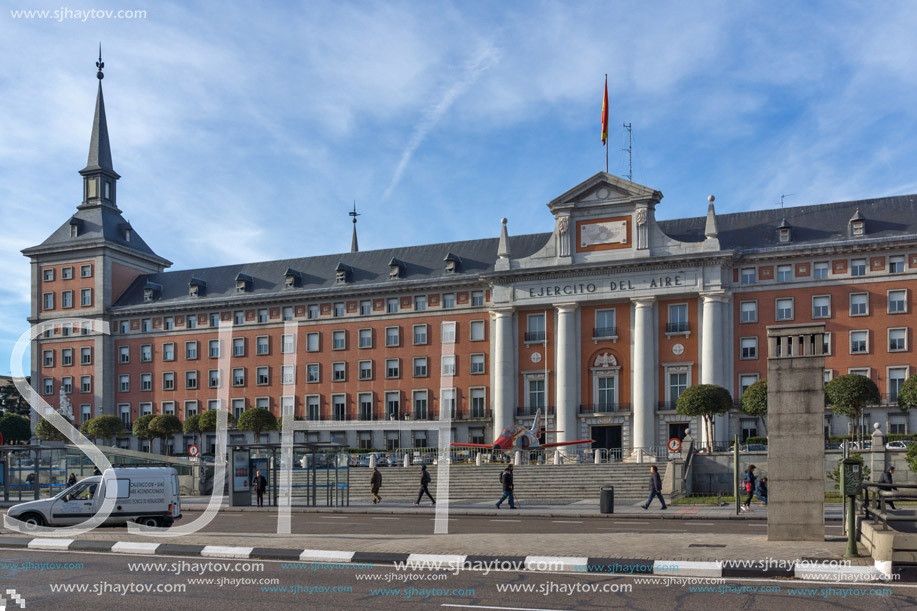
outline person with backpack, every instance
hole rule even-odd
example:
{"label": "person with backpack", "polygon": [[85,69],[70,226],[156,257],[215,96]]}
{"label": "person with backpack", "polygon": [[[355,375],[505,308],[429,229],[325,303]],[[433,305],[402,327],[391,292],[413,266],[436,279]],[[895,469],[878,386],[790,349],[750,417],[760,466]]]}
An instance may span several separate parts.
{"label": "person with backpack", "polygon": [[417,501],[413,503],[418,506],[425,493],[429,497],[433,505],[436,505],[435,500],[429,492],[428,487],[431,481],[431,477],[427,471],[426,465],[425,464],[421,466],[420,490]]}
{"label": "person with backpack", "polygon": [[510,508],[515,510],[515,500],[513,480],[513,465],[508,465],[505,470],[501,472],[500,479],[503,489],[503,494],[500,500],[496,503],[496,507],[499,509],[503,501],[508,499]]}
{"label": "person with backpack", "polygon": [[661,478],[658,473],[658,468],[654,465],[650,467],[651,471],[650,484],[650,491],[648,499],[646,503],[641,506],[646,510],[647,509],[655,497],[658,497],[662,505],[663,510],[667,509],[667,506],[661,492],[662,486]]}
{"label": "person with backpack", "polygon": [[754,475],[755,465],[752,464],[747,467],[741,483],[740,492],[748,493],[745,501],[741,506],[742,511],[746,511],[750,510],[750,504],[754,496],[757,477]]}
{"label": "person with backpack", "polygon": [[381,487],[382,477],[378,467],[374,467],[370,482],[371,486],[371,493],[373,498],[372,503],[377,504],[382,500],[378,493]]}

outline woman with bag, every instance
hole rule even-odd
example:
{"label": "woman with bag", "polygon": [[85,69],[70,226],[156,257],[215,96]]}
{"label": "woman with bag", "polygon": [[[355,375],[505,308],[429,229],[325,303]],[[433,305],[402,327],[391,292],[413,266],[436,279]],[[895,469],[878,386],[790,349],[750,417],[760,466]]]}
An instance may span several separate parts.
{"label": "woman with bag", "polygon": [[756,480],[757,479],[754,473],[756,466],[752,464],[747,467],[742,482],[742,491],[748,494],[745,501],[741,506],[742,511],[748,511],[750,508],[750,503],[754,495]]}

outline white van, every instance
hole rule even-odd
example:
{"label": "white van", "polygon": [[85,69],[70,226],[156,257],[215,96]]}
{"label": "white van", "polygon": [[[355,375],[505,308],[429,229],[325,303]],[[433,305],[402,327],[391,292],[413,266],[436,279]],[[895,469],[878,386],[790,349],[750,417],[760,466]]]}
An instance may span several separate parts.
{"label": "white van", "polygon": [[9,508],[8,516],[36,526],[67,526],[81,523],[99,511],[104,498],[114,498],[116,502],[112,512],[103,524],[122,524],[132,521],[148,526],[169,526],[177,519],[181,518],[180,491],[177,473],[174,468],[166,467],[114,468],[115,484],[107,487],[102,476],[91,476],[80,481],[51,498],[22,503]]}

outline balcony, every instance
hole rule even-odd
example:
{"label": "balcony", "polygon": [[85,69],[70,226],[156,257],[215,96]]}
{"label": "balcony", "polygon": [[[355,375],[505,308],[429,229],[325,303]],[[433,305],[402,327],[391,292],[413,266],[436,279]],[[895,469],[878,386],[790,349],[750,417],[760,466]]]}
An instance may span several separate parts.
{"label": "balcony", "polygon": [[[881,405],[897,405],[898,401],[898,392],[891,393],[881,393]],[[871,430],[870,433],[871,436]]]}
{"label": "balcony", "polygon": [[597,327],[593,329],[593,339],[605,339],[616,338],[618,334],[617,327]]}
{"label": "balcony", "polygon": [[476,420],[489,419],[491,415],[490,409],[478,408],[480,409],[466,408],[457,411],[455,414],[455,420]]}
{"label": "balcony", "polygon": [[367,409],[361,408],[358,414],[358,419],[361,421],[370,421],[374,420],[372,408]]}
{"label": "balcony", "polygon": [[590,414],[613,413],[626,411],[630,411],[631,407],[631,403],[603,403],[599,404],[579,405],[579,414]]}
{"label": "balcony", "polygon": [[682,321],[680,322],[670,322],[666,324],[666,334],[686,334],[690,332],[690,324],[686,321]]}
{"label": "balcony", "polygon": [[540,343],[545,341],[546,335],[545,331],[527,331],[524,335],[524,341],[527,343]]}
{"label": "balcony", "polygon": [[670,401],[662,401],[658,402],[657,410],[661,411],[668,411],[666,410],[674,411],[676,408],[677,400]]}
{"label": "balcony", "polygon": [[[540,407],[537,406],[517,406],[517,410],[516,412],[518,416],[534,416]],[[548,415],[555,415],[555,406],[546,406],[548,407],[541,406],[540,408],[543,416]]]}

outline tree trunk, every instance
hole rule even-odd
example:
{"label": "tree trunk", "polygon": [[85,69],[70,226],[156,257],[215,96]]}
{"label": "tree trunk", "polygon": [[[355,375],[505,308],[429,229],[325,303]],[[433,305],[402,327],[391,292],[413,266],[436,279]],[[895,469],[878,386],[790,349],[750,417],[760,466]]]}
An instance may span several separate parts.
{"label": "tree trunk", "polygon": [[766,417],[765,416],[761,416],[758,418],[760,418],[764,435],[764,437],[767,437],[766,421]]}

